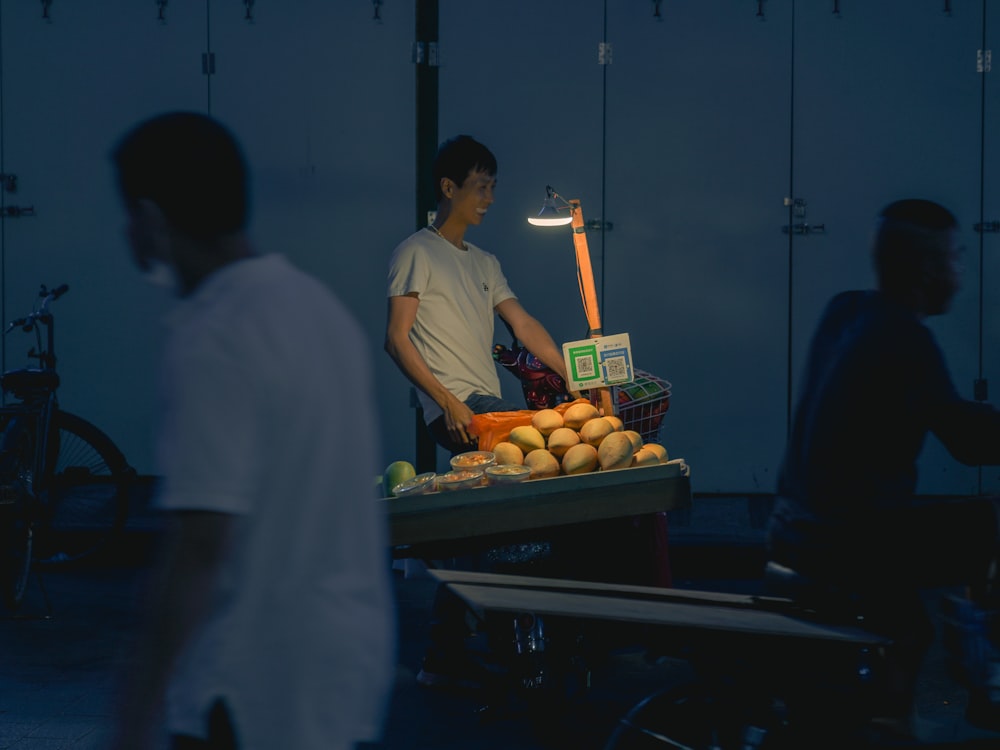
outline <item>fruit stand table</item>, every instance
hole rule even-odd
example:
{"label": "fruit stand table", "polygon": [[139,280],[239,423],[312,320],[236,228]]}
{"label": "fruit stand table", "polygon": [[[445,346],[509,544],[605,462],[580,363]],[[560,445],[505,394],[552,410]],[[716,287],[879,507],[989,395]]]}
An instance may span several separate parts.
{"label": "fruit stand table", "polygon": [[538,531],[610,519],[659,513],[687,506],[691,501],[690,481],[683,463],[671,463],[533,480],[519,484],[490,486],[464,490],[439,492],[411,497],[382,499],[389,520],[391,544],[396,557],[441,558],[538,536]]}

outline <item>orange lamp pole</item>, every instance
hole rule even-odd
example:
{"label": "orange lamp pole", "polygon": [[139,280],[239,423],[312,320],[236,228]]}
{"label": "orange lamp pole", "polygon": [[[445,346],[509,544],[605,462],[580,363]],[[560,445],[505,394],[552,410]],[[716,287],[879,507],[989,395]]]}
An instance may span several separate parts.
{"label": "orange lamp pole", "polygon": [[[602,337],[603,333],[592,267],[581,204],[578,199],[567,201],[571,208],[572,221],[571,225],[575,251],[579,287],[588,325],[588,335],[592,338]],[[615,414],[609,387],[598,387],[599,407],[604,415],[611,415]]]}

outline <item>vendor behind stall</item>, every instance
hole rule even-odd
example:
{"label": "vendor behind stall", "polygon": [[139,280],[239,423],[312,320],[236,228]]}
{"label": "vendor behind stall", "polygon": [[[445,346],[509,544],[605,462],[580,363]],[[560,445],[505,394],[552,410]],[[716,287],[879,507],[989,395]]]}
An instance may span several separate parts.
{"label": "vendor behind stall", "polygon": [[[406,377],[416,386],[426,423],[436,442],[454,454],[476,448],[471,429],[474,414],[515,411],[525,407],[503,400],[493,351],[495,314],[500,316],[518,342],[567,382],[567,373],[561,350],[544,327],[524,309],[511,290],[495,256],[464,240],[467,228],[480,224],[493,202],[498,162],[488,148],[468,136],[460,134],[441,145],[432,168],[438,209],[433,223],[409,236],[395,250],[390,260],[387,286],[388,308],[385,349]],[[558,577],[594,577],[600,572],[626,583],[657,583],[666,577],[656,570],[656,556],[643,554],[635,537],[650,537],[650,517],[640,524],[629,518],[606,522],[536,545],[547,550],[545,572]],[[467,686],[480,681],[481,672],[464,651],[465,607],[443,587],[434,603],[430,633],[431,644],[417,678],[422,684],[436,686]],[[488,553],[475,567],[490,566]]]}
{"label": "vendor behind stall", "polygon": [[[385,349],[406,377],[416,386],[425,421],[435,441],[453,454],[476,448],[470,429],[474,413],[515,411],[524,407],[503,399],[493,352],[495,314],[499,314],[518,339],[544,363],[564,377],[566,373],[561,351],[543,326],[524,309],[509,286],[496,257],[465,240],[466,229],[481,223],[494,199],[498,163],[491,150],[468,135],[459,135],[442,144],[433,163],[433,175],[438,211],[433,223],[409,236],[397,246],[390,259],[387,285],[388,305]],[[477,681],[464,654],[464,607],[442,589],[434,605],[430,634],[432,643],[417,679],[426,685],[466,684]]]}
{"label": "vendor behind stall", "polygon": [[493,353],[495,313],[503,319],[518,340],[540,360],[566,380],[566,370],[561,351],[543,325],[526,311],[509,287],[497,257],[464,240],[466,230],[481,223],[493,201],[498,163],[489,149],[465,134],[442,143],[434,162],[433,175],[438,207],[434,222],[403,240],[391,257],[388,276],[388,310],[385,349],[406,377],[416,386],[425,421],[436,442],[454,454],[475,447],[469,431],[473,414],[524,408],[503,399]]}

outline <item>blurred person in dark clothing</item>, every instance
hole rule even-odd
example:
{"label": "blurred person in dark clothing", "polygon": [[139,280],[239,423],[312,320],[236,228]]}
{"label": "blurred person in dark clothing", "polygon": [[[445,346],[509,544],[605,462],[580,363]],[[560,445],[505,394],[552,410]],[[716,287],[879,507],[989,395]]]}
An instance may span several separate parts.
{"label": "blurred person in dark clothing", "polygon": [[[811,578],[819,590],[838,591],[853,597],[871,629],[893,637],[899,659],[892,679],[893,717],[909,728],[917,675],[935,630],[919,593],[924,589],[968,584],[975,609],[994,621],[988,635],[995,644],[1000,628],[992,613],[997,611],[998,504],[986,497],[943,502],[916,499],[917,461],[929,433],[936,436],[956,460],[967,465],[1000,464],[1000,413],[992,405],[963,399],[956,390],[940,349],[924,319],[947,312],[959,288],[960,258],[958,223],[950,211],[931,201],[911,199],[891,203],[878,216],[873,248],[878,290],[842,292],[830,300],[812,339],[800,395],[778,482],[776,503],[767,529],[770,559]],[[968,720],[983,726],[1000,727],[1000,660],[975,666]]]}

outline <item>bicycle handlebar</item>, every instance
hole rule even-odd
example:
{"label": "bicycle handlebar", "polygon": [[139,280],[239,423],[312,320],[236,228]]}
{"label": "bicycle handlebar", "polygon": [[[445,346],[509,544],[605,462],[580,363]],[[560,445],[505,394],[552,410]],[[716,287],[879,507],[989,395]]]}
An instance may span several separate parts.
{"label": "bicycle handlebar", "polygon": [[48,307],[51,302],[56,300],[69,290],[68,284],[62,284],[49,291],[43,283],[39,292],[42,302],[28,316],[11,321],[4,331],[5,335],[15,328],[21,327],[27,332],[31,331],[36,320],[47,324],[51,319]]}
{"label": "bicycle handlebar", "polygon": [[38,296],[45,297],[49,297],[52,302],[67,292],[69,288],[67,284],[61,284],[61,285],[52,290],[47,292],[45,286],[43,285]]}

